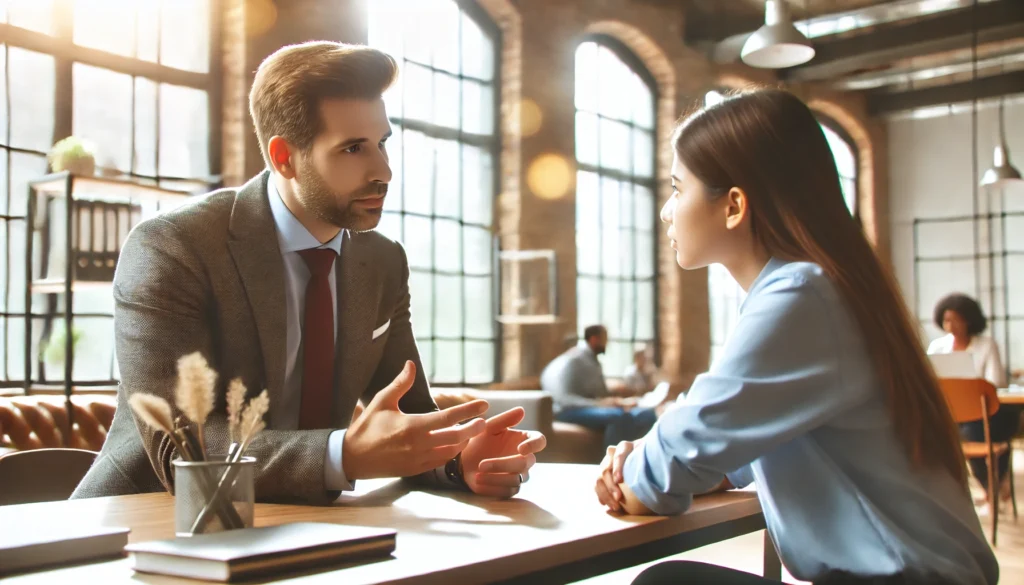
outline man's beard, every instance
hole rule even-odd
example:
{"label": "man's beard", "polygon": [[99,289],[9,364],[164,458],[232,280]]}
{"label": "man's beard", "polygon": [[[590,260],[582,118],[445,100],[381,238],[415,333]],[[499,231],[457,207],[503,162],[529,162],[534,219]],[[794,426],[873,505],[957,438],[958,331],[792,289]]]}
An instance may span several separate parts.
{"label": "man's beard", "polygon": [[382,209],[374,208],[362,210],[355,206],[356,201],[364,197],[386,195],[387,183],[373,183],[349,193],[347,197],[340,197],[330,189],[316,170],[310,165],[295,175],[300,189],[299,197],[305,208],[319,219],[337,227],[358,232],[372,230],[379,224]]}

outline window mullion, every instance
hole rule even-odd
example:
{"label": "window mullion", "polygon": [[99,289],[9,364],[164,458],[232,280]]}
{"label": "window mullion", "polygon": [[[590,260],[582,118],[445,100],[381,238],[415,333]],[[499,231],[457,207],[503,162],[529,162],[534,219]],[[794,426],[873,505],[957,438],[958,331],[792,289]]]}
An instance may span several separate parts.
{"label": "window mullion", "polygon": [[221,0],[210,0],[209,7],[210,13],[209,48],[208,84],[207,88],[208,102],[208,129],[210,142],[208,156],[208,174],[217,177],[222,177],[222,152],[223,112],[222,108],[223,94],[223,45],[223,24],[221,16],[223,12]]}
{"label": "window mullion", "polygon": [[54,130],[53,143],[72,134],[73,127],[72,112],[73,97],[72,76],[73,62],[71,58],[73,45],[73,34],[74,0],[56,0],[54,7],[54,28],[57,45],[65,49],[54,52],[55,64],[55,93]]}

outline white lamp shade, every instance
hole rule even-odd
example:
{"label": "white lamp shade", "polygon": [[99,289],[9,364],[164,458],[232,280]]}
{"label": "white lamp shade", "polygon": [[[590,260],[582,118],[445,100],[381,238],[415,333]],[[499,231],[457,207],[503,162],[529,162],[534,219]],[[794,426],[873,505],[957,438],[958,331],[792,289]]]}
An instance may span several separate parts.
{"label": "white lamp shade", "polygon": [[807,37],[794,26],[786,13],[785,5],[782,0],[767,0],[764,25],[748,37],[741,51],[741,60],[752,67],[781,69],[798,65],[811,61],[816,52]]}
{"label": "white lamp shade", "polygon": [[984,187],[1004,187],[1013,184],[1024,184],[1020,171],[1013,166],[1009,160],[1008,153],[1003,145],[995,146],[994,155],[994,166],[988,169],[982,177],[980,184]]}

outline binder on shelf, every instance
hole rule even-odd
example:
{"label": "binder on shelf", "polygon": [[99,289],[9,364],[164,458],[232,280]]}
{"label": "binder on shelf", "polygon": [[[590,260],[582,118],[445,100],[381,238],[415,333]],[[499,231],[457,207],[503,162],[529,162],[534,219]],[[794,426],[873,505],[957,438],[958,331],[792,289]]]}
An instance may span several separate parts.
{"label": "binder on shelf", "polygon": [[[66,290],[67,262],[71,262],[72,289],[109,283],[113,280],[121,248],[132,228],[145,219],[183,202],[194,192],[168,189],[127,179],[77,176],[59,172],[30,182],[30,196],[34,201],[30,238],[35,238],[42,264],[34,267],[31,280],[34,293],[59,293]],[[67,221],[71,228],[71,240],[67,241]]]}

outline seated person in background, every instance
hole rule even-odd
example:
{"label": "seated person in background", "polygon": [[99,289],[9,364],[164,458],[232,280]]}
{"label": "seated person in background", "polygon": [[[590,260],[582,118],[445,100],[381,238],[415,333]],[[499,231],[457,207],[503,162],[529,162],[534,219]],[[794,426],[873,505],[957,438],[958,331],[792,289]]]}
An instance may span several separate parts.
{"label": "seated person in background", "polygon": [[597,356],[605,351],[608,338],[607,330],[602,325],[594,325],[586,328],[584,335],[585,339],[556,358],[541,373],[541,388],[552,396],[555,409],[555,420],[577,424],[604,432],[605,445],[615,445],[620,441],[641,438],[654,424],[656,417],[654,409],[636,408],[636,399],[623,396],[629,392],[625,385],[618,385],[610,390],[605,380],[602,367]]}
{"label": "seated person in background", "polygon": [[653,349],[651,345],[646,346],[634,352],[632,365],[628,366],[623,376],[623,381],[631,394],[639,396],[651,391],[655,386],[656,382],[657,370],[653,360]]}
{"label": "seated person in background", "polygon": [[989,381],[997,388],[1006,387],[1006,374],[1001,361],[998,345],[992,337],[983,334],[987,327],[987,320],[980,306],[974,299],[962,294],[951,294],[940,300],[935,307],[933,317],[935,325],[948,334],[932,341],[928,348],[928,354],[945,354],[955,352],[967,352],[971,354],[977,370],[978,376]]}
{"label": "seated person in background", "polygon": [[[978,376],[987,380],[998,388],[1006,387],[1006,373],[1001,361],[998,346],[993,338],[983,334],[987,327],[987,320],[980,306],[974,299],[962,294],[951,294],[940,300],[936,305],[933,316],[935,325],[948,333],[929,344],[928,354],[942,354],[963,351],[970,353],[976,366]],[[993,442],[1007,441],[1017,433],[1020,425],[1021,407],[1012,405],[1001,405],[998,411],[989,419],[990,433]],[[1005,452],[998,457],[996,478],[1000,483],[1000,499],[1007,500],[1011,497],[1008,472],[1010,452]],[[983,422],[979,420],[959,425],[961,435],[966,441],[985,441]],[[969,459],[971,471],[988,493],[988,468],[984,458]]]}
{"label": "seated person in background", "polygon": [[634,362],[626,368],[622,381],[625,386],[624,391],[628,395],[637,397],[637,407],[654,408],[657,416],[661,415],[681,393],[682,388],[677,385],[674,389],[672,384],[666,380],[660,380],[660,372],[654,362],[653,351],[653,345],[649,344],[634,352]]}

